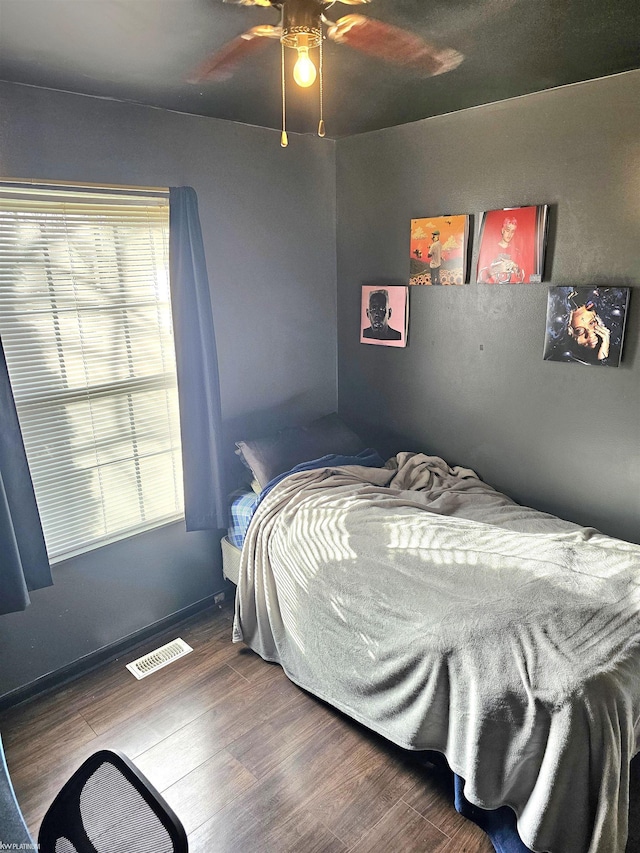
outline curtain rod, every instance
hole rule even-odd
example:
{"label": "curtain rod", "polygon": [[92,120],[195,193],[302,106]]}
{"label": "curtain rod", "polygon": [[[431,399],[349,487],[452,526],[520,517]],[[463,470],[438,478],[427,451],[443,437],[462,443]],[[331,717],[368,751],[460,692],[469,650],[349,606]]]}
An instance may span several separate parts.
{"label": "curtain rod", "polygon": [[42,186],[63,187],[79,189],[103,189],[125,191],[138,191],[167,194],[169,193],[169,187],[159,187],[120,185],[114,184],[65,181],[60,181],[12,178],[4,178],[0,177],[0,184],[12,184],[25,186]]}

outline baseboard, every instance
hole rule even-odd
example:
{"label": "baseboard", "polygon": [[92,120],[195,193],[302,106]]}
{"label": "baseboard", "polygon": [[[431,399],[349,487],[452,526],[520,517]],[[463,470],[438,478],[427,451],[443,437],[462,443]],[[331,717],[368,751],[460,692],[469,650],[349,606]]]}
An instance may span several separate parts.
{"label": "baseboard", "polygon": [[108,645],[30,683],[0,696],[0,712],[49,692],[105,663],[118,657],[129,649],[172,626],[215,604],[216,593],[174,613],[112,644]]}

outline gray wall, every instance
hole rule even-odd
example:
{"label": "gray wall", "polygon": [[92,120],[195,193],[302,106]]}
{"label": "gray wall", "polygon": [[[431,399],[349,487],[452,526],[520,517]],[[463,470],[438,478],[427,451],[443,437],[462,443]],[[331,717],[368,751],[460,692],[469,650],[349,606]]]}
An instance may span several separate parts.
{"label": "gray wall", "polygon": [[[386,452],[418,449],[473,468],[487,481],[520,501],[634,542],[640,542],[640,361],[639,357],[640,283],[640,71],[525,97],[340,141],[337,147],[337,224],[339,411]],[[410,219],[434,215],[468,213],[474,216],[472,272],[475,268],[478,220],[483,210],[540,203],[551,205],[550,246],[543,285],[410,288],[409,346],[405,349],[359,345],[360,285],[408,284]],[[548,284],[633,286],[621,368],[591,367],[542,361]]]}
{"label": "gray wall", "polygon": [[[309,420],[336,408],[335,147],[332,141],[291,134],[288,150],[280,149],[278,132],[148,108],[0,83],[0,176],[152,186],[191,185],[197,190],[210,280],[221,377],[223,419],[228,444],[248,433],[259,433],[292,422]],[[185,533],[183,524],[175,524],[108,546],[53,567],[55,587],[34,593],[28,611],[0,618],[0,697],[197,603],[223,587],[217,534]]]}
{"label": "gray wall", "polygon": [[[640,362],[638,356],[640,249],[640,71],[335,142],[292,135],[288,150],[280,150],[278,132],[101,100],[0,83],[0,175],[140,185],[193,185],[198,193],[209,269],[220,363],[226,442],[320,415],[336,406],[336,257],[337,261],[338,392],[341,414],[389,453],[402,449],[424,450],[475,468],[487,480],[519,500],[637,542],[640,535]],[[0,697],[194,604],[222,588],[217,534],[186,533],[179,523],[126,540],[54,567],[55,587],[35,592],[28,611],[0,618]],[[472,213],[476,231],[481,210],[534,202],[551,204],[549,260],[544,285],[410,289],[410,345],[404,350],[358,344],[360,284],[405,284],[409,276],[409,219],[443,213]],[[547,284],[626,284],[634,287],[621,368],[590,368],[541,361]]]}

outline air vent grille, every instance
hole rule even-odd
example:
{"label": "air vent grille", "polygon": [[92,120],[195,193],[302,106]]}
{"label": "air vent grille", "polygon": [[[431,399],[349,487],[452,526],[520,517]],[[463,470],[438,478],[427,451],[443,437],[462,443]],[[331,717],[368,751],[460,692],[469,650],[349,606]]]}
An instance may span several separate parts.
{"label": "air vent grille", "polygon": [[149,675],[181,657],[193,651],[193,649],[185,642],[180,637],[169,643],[126,665],[127,669],[139,680]]}

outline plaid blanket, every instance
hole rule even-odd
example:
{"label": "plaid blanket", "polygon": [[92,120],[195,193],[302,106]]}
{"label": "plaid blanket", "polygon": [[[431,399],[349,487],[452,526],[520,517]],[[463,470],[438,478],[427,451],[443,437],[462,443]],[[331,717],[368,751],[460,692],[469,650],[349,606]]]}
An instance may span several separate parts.
{"label": "plaid blanket", "polygon": [[247,530],[255,509],[258,503],[259,497],[254,491],[241,489],[231,494],[230,499],[228,535],[229,541],[238,548],[242,547]]}

